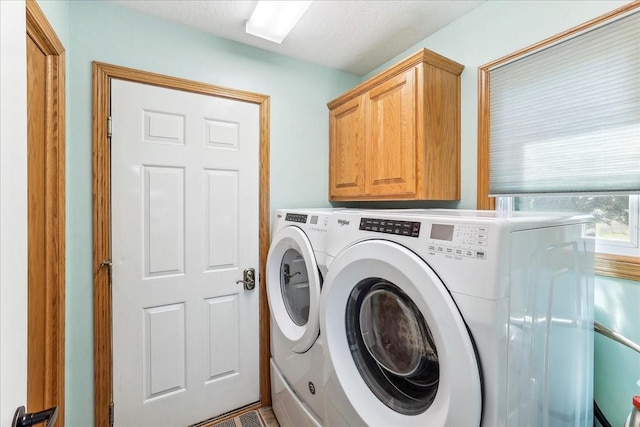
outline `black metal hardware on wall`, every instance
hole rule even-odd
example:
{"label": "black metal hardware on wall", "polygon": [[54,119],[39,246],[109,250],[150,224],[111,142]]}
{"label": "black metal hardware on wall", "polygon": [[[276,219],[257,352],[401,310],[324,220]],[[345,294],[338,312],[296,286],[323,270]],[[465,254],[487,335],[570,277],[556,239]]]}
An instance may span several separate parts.
{"label": "black metal hardware on wall", "polygon": [[[594,331],[614,341],[624,345],[640,354],[640,345],[627,338],[618,332],[603,325],[596,321],[594,324]],[[611,427],[611,425],[599,407],[594,398],[594,426]]]}

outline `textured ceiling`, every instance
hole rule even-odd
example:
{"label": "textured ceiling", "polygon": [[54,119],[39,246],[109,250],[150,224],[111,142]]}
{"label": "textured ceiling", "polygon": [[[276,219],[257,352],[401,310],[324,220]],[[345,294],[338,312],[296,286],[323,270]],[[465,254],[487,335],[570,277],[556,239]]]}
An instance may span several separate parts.
{"label": "textured ceiling", "polygon": [[201,31],[273,52],[359,75],[366,74],[427,37],[484,2],[476,0],[370,1],[342,1],[320,0],[314,2],[282,44],[273,43],[245,33],[245,24],[255,7],[256,1],[196,0],[106,0],[114,3],[162,19],[182,24]]}

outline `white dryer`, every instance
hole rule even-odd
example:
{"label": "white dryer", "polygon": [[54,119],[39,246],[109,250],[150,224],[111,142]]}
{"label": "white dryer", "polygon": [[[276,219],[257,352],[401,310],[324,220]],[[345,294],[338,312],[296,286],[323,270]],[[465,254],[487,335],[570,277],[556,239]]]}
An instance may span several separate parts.
{"label": "white dryer", "polygon": [[330,219],[327,252],[328,271],[321,298],[320,317],[327,362],[325,386],[327,426],[592,426],[593,338],[593,240],[584,236],[590,217],[450,210],[396,211],[343,211],[335,214]]}
{"label": "white dryer", "polygon": [[335,209],[301,209],[297,210],[276,210],[272,232],[272,239],[266,266],[266,286],[271,315],[271,373],[272,407],[281,426],[318,426],[323,423],[325,403],[322,382],[324,355],[319,323],[319,303],[323,277],[327,272],[325,260],[325,244],[329,218]]}

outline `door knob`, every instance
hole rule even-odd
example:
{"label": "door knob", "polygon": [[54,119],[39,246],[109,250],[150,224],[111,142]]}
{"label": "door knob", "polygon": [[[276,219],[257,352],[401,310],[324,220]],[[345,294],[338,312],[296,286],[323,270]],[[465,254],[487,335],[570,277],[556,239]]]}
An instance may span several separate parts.
{"label": "door knob", "polygon": [[243,280],[239,280],[235,283],[243,283],[244,285],[244,289],[249,290],[253,290],[255,287],[255,271],[253,268],[249,268],[244,270],[243,275]]}
{"label": "door knob", "polygon": [[25,413],[25,406],[20,406],[15,413],[11,427],[24,427],[36,425],[46,421],[46,427],[53,427],[57,418],[58,408],[56,407],[50,408],[39,412],[31,413]]}

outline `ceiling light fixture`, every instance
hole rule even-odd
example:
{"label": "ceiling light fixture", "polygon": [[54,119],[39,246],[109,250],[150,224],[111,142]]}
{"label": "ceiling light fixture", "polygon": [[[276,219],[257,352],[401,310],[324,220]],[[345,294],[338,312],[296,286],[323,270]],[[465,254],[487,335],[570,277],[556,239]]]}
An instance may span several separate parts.
{"label": "ceiling light fixture", "polygon": [[312,1],[275,1],[259,0],[250,18],[246,23],[246,33],[277,43],[281,43],[312,3]]}

